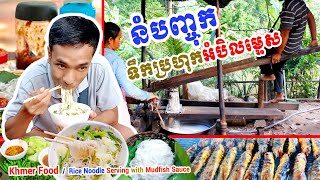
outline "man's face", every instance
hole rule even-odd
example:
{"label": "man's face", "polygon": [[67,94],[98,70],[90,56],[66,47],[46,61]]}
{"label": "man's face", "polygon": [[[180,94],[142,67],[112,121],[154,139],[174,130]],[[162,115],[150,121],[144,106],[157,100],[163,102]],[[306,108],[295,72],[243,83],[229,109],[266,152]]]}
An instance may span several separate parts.
{"label": "man's face", "polygon": [[79,44],[74,46],[68,45],[55,45],[50,49],[48,50],[49,54],[49,63],[51,66],[51,73],[55,86],[60,85],[66,89],[75,89],[82,81],[86,76],[88,72],[92,59],[94,51],[94,48],[86,44]]}

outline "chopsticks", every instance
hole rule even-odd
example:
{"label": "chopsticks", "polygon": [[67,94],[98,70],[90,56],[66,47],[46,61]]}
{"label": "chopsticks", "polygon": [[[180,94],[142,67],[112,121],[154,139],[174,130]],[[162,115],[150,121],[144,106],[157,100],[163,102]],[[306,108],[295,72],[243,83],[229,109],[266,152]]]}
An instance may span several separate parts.
{"label": "chopsticks", "polygon": [[46,131],[44,131],[44,133],[52,136],[61,138],[67,140],[71,141],[75,141],[77,139],[75,139],[68,137],[60,135]]}
{"label": "chopsticks", "polygon": [[[25,99],[23,103],[26,103],[34,99],[34,97],[35,99],[37,95],[33,96],[29,98],[27,98],[26,101]],[[49,90],[51,92],[52,92],[61,88],[63,88],[59,85]]]}
{"label": "chopsticks", "polygon": [[[55,137],[61,138],[65,140],[74,141],[78,141],[78,140],[68,137],[60,135],[46,131],[44,131],[44,133]],[[47,138],[45,136],[45,140],[52,142],[54,142],[67,145],[71,143],[68,142],[66,142],[64,141],[58,140]]]}

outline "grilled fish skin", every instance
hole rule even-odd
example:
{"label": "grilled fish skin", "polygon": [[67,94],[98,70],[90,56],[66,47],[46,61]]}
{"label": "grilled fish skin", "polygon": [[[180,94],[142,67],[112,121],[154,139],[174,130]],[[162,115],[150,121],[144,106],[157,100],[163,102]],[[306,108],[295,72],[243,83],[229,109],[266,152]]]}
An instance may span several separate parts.
{"label": "grilled fish skin", "polygon": [[186,152],[190,160],[191,163],[192,161],[192,160],[196,153],[197,149],[197,144],[194,144],[186,150]]}
{"label": "grilled fish skin", "polygon": [[201,152],[197,155],[195,159],[192,163],[192,169],[195,175],[197,175],[203,166],[206,162],[211,153],[211,151],[210,147],[205,147],[205,148],[201,150]]}
{"label": "grilled fish skin", "polygon": [[252,156],[251,152],[249,151],[245,151],[237,161],[232,169],[230,176],[229,175],[228,180],[242,180],[245,174],[245,172],[251,160]]}
{"label": "grilled fish skin", "polygon": [[221,161],[223,157],[225,149],[222,145],[219,145],[216,149],[211,155],[202,173],[201,174],[200,179],[207,180],[213,180],[217,170],[219,167]]}
{"label": "grilled fish skin", "polygon": [[244,180],[258,180],[258,173],[260,162],[261,156],[260,152],[257,152],[254,156],[249,167],[246,172],[244,178]]}
{"label": "grilled fish skin", "polygon": [[320,157],[318,157],[312,164],[312,165],[308,173],[308,179],[311,180],[320,180]]}
{"label": "grilled fish skin", "polygon": [[280,162],[276,171],[274,178],[274,180],[286,180],[288,175],[290,163],[289,155],[287,154],[285,154],[281,157]]}
{"label": "grilled fish skin", "polygon": [[251,139],[246,139],[246,150],[253,152],[251,151],[254,149],[255,141],[257,139],[253,138],[249,138]]}
{"label": "grilled fish skin", "polygon": [[262,167],[261,178],[259,179],[264,180],[273,180],[274,174],[274,170],[275,166],[274,157],[272,153],[270,152],[268,152],[264,154],[263,169]]}
{"label": "grilled fish skin", "polygon": [[289,141],[288,146],[288,150],[287,151],[289,152],[287,152],[289,156],[293,153],[296,152],[298,143],[298,139],[296,138],[290,138],[288,139]]}
{"label": "grilled fish skin", "polygon": [[283,153],[283,149],[286,139],[287,138],[275,138],[273,139],[272,140],[272,151],[274,155],[275,158],[280,157],[281,157]]}
{"label": "grilled fish skin", "polygon": [[236,143],[234,139],[230,138],[226,138],[228,139],[224,139],[223,143],[226,150],[229,150],[234,147]]}
{"label": "grilled fish skin", "polygon": [[306,155],[303,153],[299,153],[296,157],[293,170],[292,180],[307,180],[306,174],[305,173],[306,163],[307,163],[306,159]]}
{"label": "grilled fish skin", "polygon": [[258,148],[260,153],[264,153],[267,152],[268,144],[270,140],[270,138],[257,138]]}
{"label": "grilled fish skin", "polygon": [[311,152],[311,145],[310,138],[299,138],[298,140],[301,148],[301,152],[305,153],[307,157]]}
{"label": "grilled fish skin", "polygon": [[320,139],[312,138],[311,137],[311,142],[312,146],[313,156],[316,158],[318,158],[320,154]]}
{"label": "grilled fish skin", "polygon": [[198,143],[198,148],[202,149],[203,148],[209,145],[209,143],[210,139],[201,139]]}
{"label": "grilled fish skin", "polygon": [[217,178],[219,180],[226,180],[228,177],[232,168],[234,162],[237,154],[237,147],[233,147],[233,148],[229,150],[229,151],[223,160],[220,166]]}
{"label": "grilled fish skin", "polygon": [[223,142],[224,138],[215,138],[211,140],[210,146],[214,149]]}
{"label": "grilled fish skin", "polygon": [[244,149],[246,145],[246,139],[242,138],[241,139],[237,139],[237,146],[240,151],[244,150]]}

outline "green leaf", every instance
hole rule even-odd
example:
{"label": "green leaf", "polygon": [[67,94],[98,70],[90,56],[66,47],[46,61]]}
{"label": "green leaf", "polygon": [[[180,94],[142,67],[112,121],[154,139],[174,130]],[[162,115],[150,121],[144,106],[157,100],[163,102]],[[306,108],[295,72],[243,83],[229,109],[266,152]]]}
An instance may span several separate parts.
{"label": "green leaf", "polygon": [[18,76],[12,73],[5,71],[0,71],[0,82],[5,83],[7,83],[12,80],[17,78]]}

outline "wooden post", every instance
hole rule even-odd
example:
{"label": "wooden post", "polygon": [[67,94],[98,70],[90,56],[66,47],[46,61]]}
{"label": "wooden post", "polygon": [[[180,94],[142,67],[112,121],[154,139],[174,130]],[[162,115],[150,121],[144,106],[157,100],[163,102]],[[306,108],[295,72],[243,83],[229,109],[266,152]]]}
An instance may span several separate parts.
{"label": "wooden post", "polygon": [[[143,21],[146,22],[145,16],[146,4],[146,0],[141,0],[141,14],[143,18]],[[145,62],[146,60],[146,48],[147,47],[143,46],[141,48],[141,62]],[[147,87],[147,84],[146,79],[142,79],[142,87],[143,89]]]}
{"label": "wooden post", "polygon": [[264,82],[263,80],[259,80],[258,96],[258,108],[263,108],[264,104],[262,103],[264,103],[263,98],[264,100]]}
{"label": "wooden post", "polygon": [[[218,79],[219,98],[219,105],[220,117],[221,133],[222,135],[226,135],[227,133],[227,123],[225,115],[225,107],[224,100],[223,83],[223,76],[222,61],[218,59],[217,61]],[[216,0],[217,6],[217,11],[218,17],[220,20],[220,9],[219,0]],[[219,37],[221,36],[221,32],[220,25],[219,28],[217,30],[217,37]]]}

